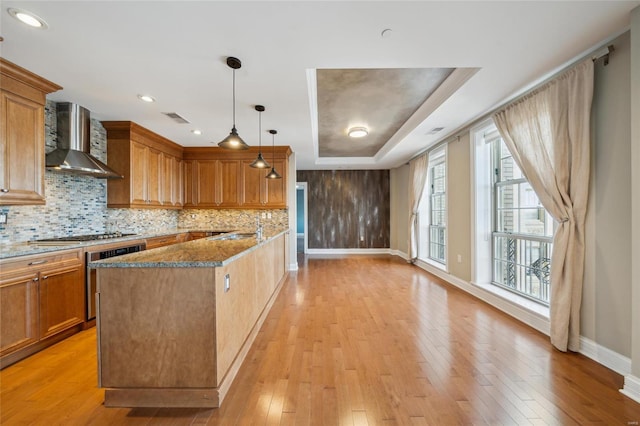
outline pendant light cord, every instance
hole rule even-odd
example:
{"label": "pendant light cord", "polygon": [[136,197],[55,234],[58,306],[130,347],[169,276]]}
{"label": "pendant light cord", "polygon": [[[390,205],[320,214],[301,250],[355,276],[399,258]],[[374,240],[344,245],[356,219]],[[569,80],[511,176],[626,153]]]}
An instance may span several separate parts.
{"label": "pendant light cord", "polygon": [[233,88],[232,90],[233,106],[233,128],[235,128],[235,69],[233,69],[233,74],[232,72],[233,78],[232,77],[233,85],[232,83]]}
{"label": "pendant light cord", "polygon": [[260,110],[259,112],[259,154],[261,154],[261,116],[262,112]]}

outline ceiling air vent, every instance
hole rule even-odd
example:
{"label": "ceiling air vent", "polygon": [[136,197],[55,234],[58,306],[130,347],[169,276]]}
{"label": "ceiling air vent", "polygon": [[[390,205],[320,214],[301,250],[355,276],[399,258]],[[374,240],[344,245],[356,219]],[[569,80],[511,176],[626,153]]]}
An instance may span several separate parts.
{"label": "ceiling air vent", "polygon": [[164,114],[176,122],[181,124],[185,124],[190,123],[190,122],[175,112],[166,112],[162,114]]}
{"label": "ceiling air vent", "polygon": [[427,135],[433,135],[443,130],[445,128],[443,127],[436,127],[430,130],[430,131],[425,134]]}

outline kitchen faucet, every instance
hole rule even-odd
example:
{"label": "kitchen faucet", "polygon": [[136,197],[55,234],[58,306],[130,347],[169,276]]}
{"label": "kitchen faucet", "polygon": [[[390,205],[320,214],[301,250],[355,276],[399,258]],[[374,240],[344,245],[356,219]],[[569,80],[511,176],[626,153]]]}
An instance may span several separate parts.
{"label": "kitchen faucet", "polygon": [[263,227],[260,221],[260,216],[258,213],[256,216],[256,237],[259,241],[260,240],[262,239]]}

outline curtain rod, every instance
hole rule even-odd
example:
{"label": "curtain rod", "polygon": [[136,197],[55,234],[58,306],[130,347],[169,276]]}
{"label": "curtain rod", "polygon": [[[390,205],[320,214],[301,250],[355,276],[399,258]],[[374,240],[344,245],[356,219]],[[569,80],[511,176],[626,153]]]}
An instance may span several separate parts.
{"label": "curtain rod", "polygon": [[[448,136],[419,152],[410,158],[405,164],[409,164],[410,161],[422,155],[454,140],[459,141],[461,135],[492,116],[497,111],[516,101],[521,98],[530,94],[584,60],[589,57],[595,62],[604,57],[604,66],[608,65],[610,54],[616,50],[613,44],[607,44],[603,47],[597,48],[573,61],[565,67],[554,73],[546,79],[523,93],[512,98],[501,104],[487,113],[469,123],[464,125],[453,132]],[[629,30],[627,29],[609,39],[608,42],[615,40]]]}

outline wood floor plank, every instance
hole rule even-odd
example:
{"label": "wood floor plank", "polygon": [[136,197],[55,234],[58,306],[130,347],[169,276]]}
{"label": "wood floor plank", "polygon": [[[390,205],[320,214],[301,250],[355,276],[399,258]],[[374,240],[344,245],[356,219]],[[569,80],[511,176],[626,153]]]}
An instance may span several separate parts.
{"label": "wood floor plank", "polygon": [[220,409],[104,408],[104,390],[97,388],[96,347],[95,330],[83,331],[0,372],[0,424],[5,425],[318,425],[532,425],[631,424],[640,420],[640,405],[618,392],[624,378],[579,354],[563,354],[552,348],[545,336],[420,269],[388,255],[303,260],[297,273],[291,273],[249,352]]}

